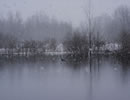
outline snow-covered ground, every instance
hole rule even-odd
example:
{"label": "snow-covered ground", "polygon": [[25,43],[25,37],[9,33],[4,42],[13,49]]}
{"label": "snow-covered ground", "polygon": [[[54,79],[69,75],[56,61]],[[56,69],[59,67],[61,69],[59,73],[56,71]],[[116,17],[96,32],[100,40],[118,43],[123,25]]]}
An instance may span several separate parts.
{"label": "snow-covered ground", "polygon": [[[50,48],[46,48],[43,50],[42,48],[36,49],[35,50],[33,53],[33,49],[27,48],[17,49],[19,48],[15,49],[16,48],[12,49],[10,49],[6,48],[8,49],[2,48],[0,48],[0,54],[7,54],[22,55],[28,55],[39,54],[43,55],[41,54],[52,55],[62,55],[67,54],[70,52],[66,52],[64,49],[64,45],[61,43],[59,44],[58,44],[55,50],[49,49]],[[119,44],[115,43],[106,43],[106,44],[101,47],[100,46],[99,53],[101,52],[101,53],[107,50],[111,52],[117,51],[121,49],[121,46]]]}
{"label": "snow-covered ground", "polygon": [[107,43],[101,47],[102,52],[103,51],[108,50],[112,52],[112,51],[116,51],[121,49],[121,46],[117,43]]}

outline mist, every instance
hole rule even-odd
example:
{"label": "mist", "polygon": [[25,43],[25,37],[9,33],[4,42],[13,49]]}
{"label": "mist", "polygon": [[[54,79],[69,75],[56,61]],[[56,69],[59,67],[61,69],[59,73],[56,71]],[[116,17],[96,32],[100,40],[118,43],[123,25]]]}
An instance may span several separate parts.
{"label": "mist", "polygon": [[130,100],[130,30],[130,0],[0,0],[0,100]]}

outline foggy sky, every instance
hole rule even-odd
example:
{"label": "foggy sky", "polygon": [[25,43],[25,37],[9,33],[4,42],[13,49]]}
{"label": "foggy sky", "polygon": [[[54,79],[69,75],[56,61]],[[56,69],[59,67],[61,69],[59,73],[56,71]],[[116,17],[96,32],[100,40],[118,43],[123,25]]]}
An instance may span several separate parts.
{"label": "foggy sky", "polygon": [[[13,12],[13,13],[17,11],[20,12],[23,17],[23,18],[27,19],[26,18],[36,13],[40,13],[38,12],[44,13],[50,16],[50,17],[54,17],[58,19],[58,20],[70,22],[74,25],[80,25],[80,24],[83,20],[84,22],[85,16],[84,12],[85,6],[87,10],[87,6],[88,0],[0,0],[0,16],[4,16],[9,12]],[[130,0],[92,0],[93,15],[96,16],[97,16],[101,15],[105,13],[109,14],[113,14],[112,13],[117,7],[121,5],[125,5],[130,6]]]}

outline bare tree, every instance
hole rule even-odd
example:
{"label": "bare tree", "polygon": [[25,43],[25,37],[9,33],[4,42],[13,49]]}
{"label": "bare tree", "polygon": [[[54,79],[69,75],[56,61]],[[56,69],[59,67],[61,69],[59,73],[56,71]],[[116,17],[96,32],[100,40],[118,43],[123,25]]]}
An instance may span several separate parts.
{"label": "bare tree", "polygon": [[130,23],[130,9],[129,8],[125,6],[122,6],[118,8],[115,12],[115,16],[118,21],[118,22],[120,26],[120,30],[119,41],[121,45],[121,52],[127,54],[125,53],[129,53],[130,51],[130,31],[129,27]]}
{"label": "bare tree", "polygon": [[86,22],[86,26],[87,24],[86,29],[87,27],[87,32],[89,44],[89,53],[88,51],[89,55],[90,56],[91,56],[92,50],[92,40],[94,28],[93,25],[93,13],[92,4],[92,0],[88,0],[88,4],[87,7],[89,8],[85,8]]}
{"label": "bare tree", "polygon": [[88,38],[84,35],[78,32],[74,32],[71,36],[70,34],[68,38],[67,36],[66,38],[63,44],[64,44],[66,51],[71,53],[75,55],[79,54],[83,54],[84,55],[85,53],[85,56],[88,52],[88,45],[89,47],[88,42]]}

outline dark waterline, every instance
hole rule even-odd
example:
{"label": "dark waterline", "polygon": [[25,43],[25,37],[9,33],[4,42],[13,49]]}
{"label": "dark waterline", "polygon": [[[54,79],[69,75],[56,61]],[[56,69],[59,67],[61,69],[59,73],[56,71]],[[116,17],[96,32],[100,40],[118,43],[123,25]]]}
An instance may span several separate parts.
{"label": "dark waterline", "polygon": [[34,58],[28,59],[29,58],[6,59],[0,59],[0,100],[129,100],[130,98],[130,62],[124,59],[117,59],[113,57],[104,57],[96,58],[92,59],[91,65],[91,69],[88,60],[83,60],[81,61],[68,59],[68,60],[63,61],[58,57],[53,56],[53,57]]}

